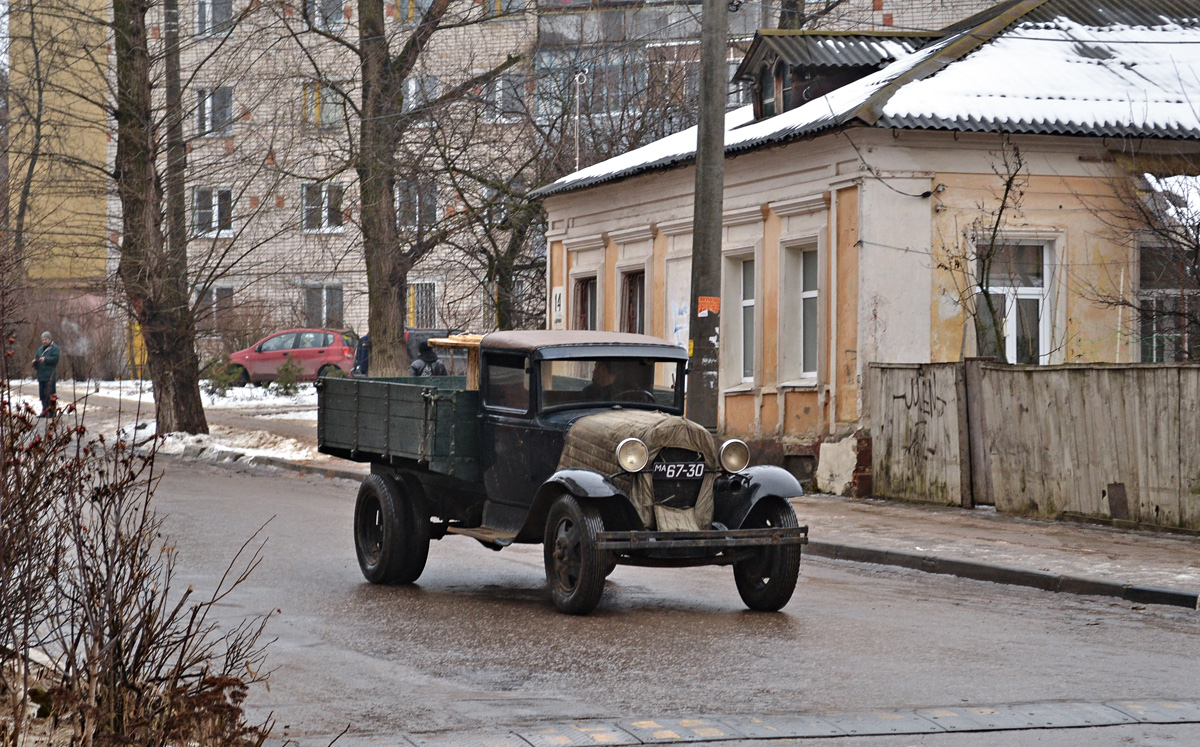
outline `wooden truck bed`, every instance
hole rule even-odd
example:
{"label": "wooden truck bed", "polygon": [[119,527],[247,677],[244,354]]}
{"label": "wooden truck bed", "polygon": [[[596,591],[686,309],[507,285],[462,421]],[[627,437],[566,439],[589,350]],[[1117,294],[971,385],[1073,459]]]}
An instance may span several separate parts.
{"label": "wooden truck bed", "polygon": [[470,481],[479,480],[481,476],[479,461],[479,391],[467,391],[465,377],[448,376],[416,378],[323,378],[318,383],[318,447],[320,452],[356,461],[384,463],[399,466],[407,461],[431,471]]}

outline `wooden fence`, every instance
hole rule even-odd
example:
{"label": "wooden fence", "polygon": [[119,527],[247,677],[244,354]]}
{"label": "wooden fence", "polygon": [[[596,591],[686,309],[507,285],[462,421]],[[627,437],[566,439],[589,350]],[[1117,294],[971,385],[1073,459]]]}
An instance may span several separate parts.
{"label": "wooden fence", "polygon": [[1162,526],[1200,528],[1200,366],[1181,364],[1010,366],[981,361],[919,365],[870,364],[865,391],[866,420],[871,436],[875,496],[961,505],[994,504],[999,511],[1051,516],[1066,512]]}

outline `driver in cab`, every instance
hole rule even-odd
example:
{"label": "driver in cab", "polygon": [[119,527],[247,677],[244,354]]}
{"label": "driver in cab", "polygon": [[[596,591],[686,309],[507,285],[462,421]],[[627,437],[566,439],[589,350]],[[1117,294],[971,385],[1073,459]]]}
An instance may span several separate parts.
{"label": "driver in cab", "polygon": [[592,382],[583,388],[584,399],[596,401],[606,401],[611,400],[618,394],[619,390],[616,385],[617,375],[615,364],[609,361],[601,360],[595,363],[592,372]]}

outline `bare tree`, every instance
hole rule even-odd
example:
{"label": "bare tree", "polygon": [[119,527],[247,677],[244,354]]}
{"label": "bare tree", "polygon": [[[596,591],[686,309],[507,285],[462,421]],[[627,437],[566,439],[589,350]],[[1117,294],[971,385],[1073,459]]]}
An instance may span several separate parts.
{"label": "bare tree", "polygon": [[809,2],[805,0],[781,0],[777,27],[781,29],[793,29],[814,28],[846,2],[846,0],[822,0],[818,2]]}
{"label": "bare tree", "polygon": [[1116,202],[1088,205],[1092,215],[1109,229],[1110,234],[1129,249],[1128,261],[1109,267],[1106,287],[1087,286],[1084,294],[1099,304],[1120,310],[1124,329],[1138,344],[1141,362],[1200,361],[1200,177],[1200,162],[1194,156],[1174,155],[1168,157],[1140,156],[1121,160],[1117,174],[1109,180]]}
{"label": "bare tree", "polygon": [[251,537],[208,597],[172,587],[176,554],[152,505],[157,478],[154,469],[154,444],[89,437],[81,413],[72,404],[46,422],[12,396],[5,382],[0,382],[0,550],[0,739],[4,747],[41,742],[87,745],[262,744],[271,724],[248,724],[241,706],[250,686],[265,679],[265,644],[260,640],[267,617],[250,619],[221,631],[211,618],[212,610],[257,567],[262,546]]}

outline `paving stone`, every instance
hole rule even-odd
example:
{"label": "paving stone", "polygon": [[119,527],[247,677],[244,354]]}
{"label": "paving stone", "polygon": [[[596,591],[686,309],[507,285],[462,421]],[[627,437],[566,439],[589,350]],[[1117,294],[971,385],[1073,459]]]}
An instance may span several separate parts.
{"label": "paving stone", "polygon": [[1200,702],[1194,701],[1139,700],[1135,701],[1107,701],[1104,705],[1122,712],[1141,723],[1156,724],[1181,723],[1200,723]]}
{"label": "paving stone", "polygon": [[514,729],[515,732],[533,747],[593,747],[597,745],[639,745],[641,740],[618,727],[615,723],[595,722],[577,722],[562,724],[545,724],[529,729]]}
{"label": "paving stone", "polygon": [[881,710],[828,714],[821,714],[820,718],[827,721],[848,735],[874,736],[879,735],[937,733],[945,731],[934,722],[920,716],[915,711],[885,709]]}
{"label": "paving stone", "polygon": [[740,732],[716,720],[695,718],[683,719],[648,719],[619,722],[619,727],[635,737],[641,742],[647,744],[658,743],[702,741],[712,741],[745,738]]}
{"label": "paving stone", "polygon": [[820,737],[843,736],[847,734],[825,719],[816,716],[802,715],[776,715],[774,716],[743,716],[721,717],[720,721],[749,738],[758,739]]}

